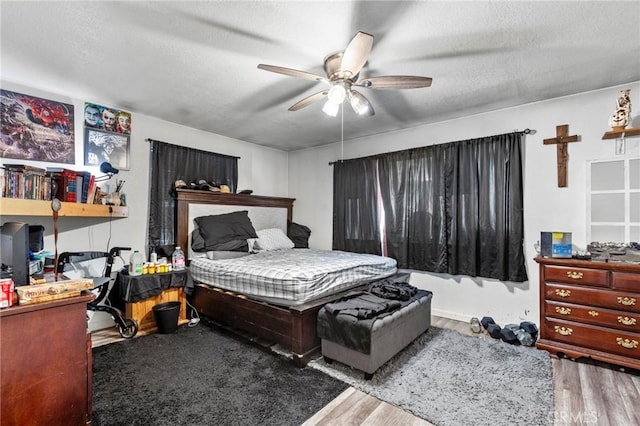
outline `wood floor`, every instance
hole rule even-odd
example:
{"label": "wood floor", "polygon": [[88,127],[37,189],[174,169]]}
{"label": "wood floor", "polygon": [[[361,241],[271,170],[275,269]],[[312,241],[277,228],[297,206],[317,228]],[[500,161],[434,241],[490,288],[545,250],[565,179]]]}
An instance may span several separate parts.
{"label": "wood floor", "polygon": [[[589,360],[576,361],[552,358],[555,408],[553,423],[540,420],[544,424],[552,424],[556,426],[640,426],[640,371],[626,371],[618,367]],[[431,424],[397,407],[379,400],[353,388],[347,390],[305,422],[303,426],[322,425],[411,426]],[[453,329],[463,334],[489,338],[486,334],[482,335],[474,335],[467,323],[432,316],[432,326]],[[92,343],[94,347],[122,339],[114,328],[92,332]]]}

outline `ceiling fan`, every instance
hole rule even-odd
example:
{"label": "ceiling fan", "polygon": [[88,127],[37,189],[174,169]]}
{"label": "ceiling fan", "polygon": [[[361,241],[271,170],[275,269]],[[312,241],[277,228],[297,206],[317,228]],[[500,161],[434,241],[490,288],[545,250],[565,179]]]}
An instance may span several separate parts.
{"label": "ceiling fan", "polygon": [[360,115],[373,116],[375,111],[368,99],[354,88],[391,89],[407,89],[429,87],[432,81],[430,77],[410,76],[389,76],[367,77],[360,79],[360,71],[367,61],[373,42],[373,36],[363,32],[358,32],[350,42],[344,52],[338,52],[327,55],[324,60],[324,69],[327,76],[322,76],[307,72],[273,65],[259,64],[257,68],[302,79],[326,82],[330,84],[330,88],[311,95],[290,106],[289,111],[296,111],[322,99],[328,98],[322,110],[330,116],[336,116],[341,103],[347,99],[355,112]]}

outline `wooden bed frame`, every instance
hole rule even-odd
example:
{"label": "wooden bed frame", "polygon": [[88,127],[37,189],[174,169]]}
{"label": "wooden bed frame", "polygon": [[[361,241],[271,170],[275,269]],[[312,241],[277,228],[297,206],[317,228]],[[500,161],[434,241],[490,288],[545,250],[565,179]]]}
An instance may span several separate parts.
{"label": "wooden bed frame", "polygon": [[[325,304],[337,299],[352,289],[345,292],[293,307],[282,307],[251,299],[245,296],[206,285],[197,283],[190,302],[201,315],[235,331],[246,333],[268,344],[277,343],[290,350],[294,364],[303,368],[309,361],[312,355],[320,349],[320,340],[316,334],[317,313]],[[176,243],[182,247],[189,248],[189,204],[231,205],[286,208],[288,221],[292,220],[293,199],[289,198],[228,194],[195,190],[177,190],[177,226]]]}

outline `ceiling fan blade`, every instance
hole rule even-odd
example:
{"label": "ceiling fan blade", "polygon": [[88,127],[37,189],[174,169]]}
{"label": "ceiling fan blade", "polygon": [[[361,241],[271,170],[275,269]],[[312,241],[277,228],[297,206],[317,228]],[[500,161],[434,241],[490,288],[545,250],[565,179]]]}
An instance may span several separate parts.
{"label": "ceiling fan blade", "polygon": [[317,81],[322,81],[326,80],[325,77],[310,73],[298,70],[278,66],[263,64],[259,64],[257,67],[260,69],[293,77],[305,79]]}
{"label": "ceiling fan blade", "polygon": [[348,95],[349,101],[353,109],[358,115],[369,116],[373,116],[375,113],[373,108],[371,104],[367,99],[367,98],[360,93],[352,89],[348,91]]}
{"label": "ceiling fan blade", "polygon": [[319,92],[311,95],[303,99],[290,107],[288,111],[296,111],[305,107],[327,96],[329,90],[324,90],[326,91]]}
{"label": "ceiling fan blade", "polygon": [[358,32],[351,41],[344,52],[341,63],[341,68],[343,72],[349,72],[352,74],[349,78],[358,74],[366,62],[372,48],[373,40],[373,36],[363,32]]}
{"label": "ceiling fan blade", "polygon": [[369,88],[379,89],[384,88],[402,89],[421,88],[431,86],[432,78],[416,76],[381,76],[377,77],[372,77],[364,78],[353,85]]}

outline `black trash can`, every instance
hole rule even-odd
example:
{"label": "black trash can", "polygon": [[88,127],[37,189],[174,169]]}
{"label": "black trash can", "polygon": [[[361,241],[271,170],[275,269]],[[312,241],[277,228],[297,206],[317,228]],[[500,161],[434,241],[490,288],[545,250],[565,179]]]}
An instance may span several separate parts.
{"label": "black trash can", "polygon": [[177,301],[173,301],[155,305],[153,309],[155,320],[160,334],[168,334],[177,330],[181,303]]}

